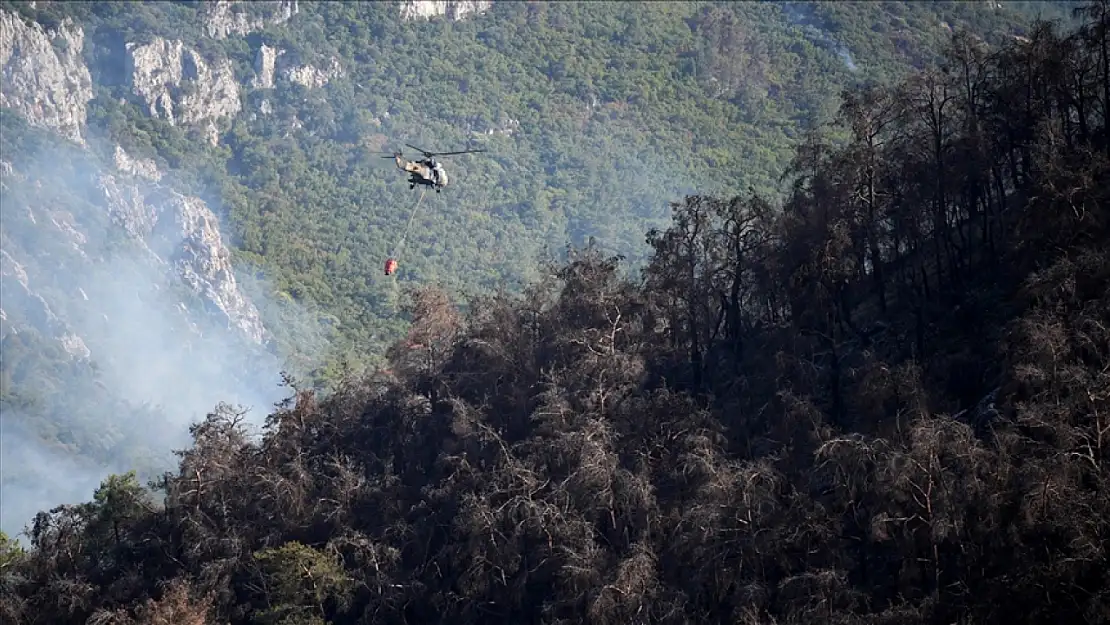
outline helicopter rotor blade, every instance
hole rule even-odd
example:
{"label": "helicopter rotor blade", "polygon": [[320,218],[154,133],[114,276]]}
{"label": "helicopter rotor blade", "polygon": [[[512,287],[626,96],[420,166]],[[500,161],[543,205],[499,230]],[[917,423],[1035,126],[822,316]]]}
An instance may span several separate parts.
{"label": "helicopter rotor blade", "polygon": [[432,156],[437,154],[436,153],[430,152],[416,146],[406,143],[405,145],[418,151],[428,157]]}
{"label": "helicopter rotor blade", "polygon": [[427,158],[435,156],[443,156],[465,154],[469,153],[484,152],[487,150],[483,149],[474,149],[458,151],[444,152],[431,152],[418,147],[411,144],[405,143],[405,145],[422,153]]}
{"label": "helicopter rotor blade", "polygon": [[478,153],[485,152],[485,149],[473,149],[467,150],[448,152],[436,153],[434,155],[440,156],[455,155],[465,154],[472,153]]}

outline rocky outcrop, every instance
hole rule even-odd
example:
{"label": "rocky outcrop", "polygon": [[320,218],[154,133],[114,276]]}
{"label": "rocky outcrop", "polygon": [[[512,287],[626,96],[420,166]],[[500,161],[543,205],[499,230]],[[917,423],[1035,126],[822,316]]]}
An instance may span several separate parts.
{"label": "rocky outcrop", "polygon": [[510,136],[519,131],[521,124],[519,120],[503,115],[501,119],[497,124],[488,124],[477,121],[470,121],[466,122],[466,129],[469,134],[474,135],[485,135],[490,136],[495,135]]}
{"label": "rocky outcrop", "polygon": [[114,152],[114,161],[117,169],[127,174],[153,181],[161,180],[162,174],[158,169],[154,161],[150,159],[136,159],[131,157],[121,146],[117,145]]}
{"label": "rocky outcrop", "polygon": [[463,19],[468,15],[484,13],[492,6],[492,0],[403,0],[400,4],[400,15],[403,20],[426,19],[440,16],[444,16],[451,20],[456,21]]}
{"label": "rocky outcrop", "polygon": [[144,101],[151,115],[164,119],[170,123],[202,127],[210,144],[215,145],[219,137],[218,121],[235,115],[242,109],[239,86],[230,63],[226,58],[209,62],[196,51],[185,46],[182,42],[158,38],[145,45],[126,44],[132,92]]}
{"label": "rocky outcrop", "polygon": [[286,22],[299,12],[297,0],[264,1],[260,2],[235,2],[227,0],[206,3],[204,11],[204,22],[206,35],[218,39],[223,39],[231,35],[241,36],[264,29],[268,25],[274,25]]}
{"label": "rocky outcrop", "polygon": [[262,45],[257,53],[255,61],[255,76],[251,82],[253,88],[269,89],[275,87],[275,76],[287,81],[309,88],[317,88],[322,87],[332,80],[343,76],[344,72],[337,59],[332,57],[327,68],[322,69],[309,64],[298,65],[292,62],[287,61],[286,50]]}
{"label": "rocky outcrop", "polygon": [[91,355],[91,351],[86,345],[81,337],[76,334],[71,332],[67,332],[58,338],[64,350],[72,356],[82,359],[89,359]]}
{"label": "rocky outcrop", "polygon": [[82,29],[69,20],[63,21],[57,30],[47,30],[38,24],[27,25],[17,14],[0,10],[0,105],[18,111],[31,125],[53,129],[68,139],[83,144],[87,102],[93,99],[92,80],[83,58],[84,34]]}
{"label": "rocky outcrop", "polygon": [[[201,199],[177,193],[160,182],[165,176],[152,161],[136,158],[117,145],[113,159],[119,172],[100,171],[91,158],[84,167],[90,178],[58,179],[49,167],[20,172],[17,165],[0,160],[3,187],[22,186],[22,206],[14,206],[5,227],[0,230],[0,299],[4,306],[2,334],[29,327],[54,340],[75,358],[102,358],[115,347],[107,347],[104,324],[129,323],[120,319],[157,318],[166,330],[175,326],[204,336],[197,323],[208,317],[254,345],[264,345],[270,337],[253,302],[246,296],[233,273],[230,250],[222,240],[217,216]],[[26,199],[55,186],[68,186],[79,193],[100,192],[100,200],[70,206],[56,201],[48,192],[40,203]],[[178,285],[183,285],[204,305],[188,308],[172,299]],[[121,245],[111,231],[120,228],[137,246]],[[183,317],[175,321],[165,317],[166,311],[176,311]]]}
{"label": "rocky outcrop", "polygon": [[274,79],[276,66],[278,57],[285,54],[285,51],[280,49],[262,44],[256,55],[255,62],[255,76],[252,80],[252,87],[264,89],[269,89],[274,87]]}
{"label": "rocky outcrop", "polygon": [[327,84],[330,80],[343,76],[343,71],[337,59],[333,57],[325,70],[311,65],[294,66],[282,69],[282,73],[285,79],[296,84],[309,88],[320,88]]}
{"label": "rocky outcrop", "polygon": [[[32,289],[29,275],[23,266],[19,263],[5,250],[0,250],[0,298],[10,309],[22,311],[29,324],[44,336],[58,340],[67,352],[77,358],[89,358],[90,351],[82,339],[61,320],[43,297]],[[3,321],[8,321],[6,312]]]}
{"label": "rocky outcrop", "polygon": [[239,288],[232,270],[230,252],[222,240],[217,217],[203,200],[154,185],[142,186],[118,179],[112,175],[101,175],[98,183],[114,221],[132,236],[143,243],[153,258],[172,267],[174,272],[193,292],[209,301],[225,315],[229,324],[255,343],[260,344],[266,340],[267,334],[257,309]]}
{"label": "rocky outcrop", "polygon": [[227,316],[229,323],[256,344],[264,343],[266,335],[258,310],[243,294],[237,284],[232,268],[230,252],[222,241],[216,217],[206,204],[198,198],[173,193],[163,209],[172,215],[173,219],[160,219],[154,234],[166,242],[179,241],[178,251],[170,257],[180,276],[192,290],[214,304]]}
{"label": "rocky outcrop", "polygon": [[84,233],[79,230],[72,214],[63,210],[47,211],[51,223],[65,238],[73,249],[83,258],[85,258],[84,246],[87,242],[87,238]]}
{"label": "rocky outcrop", "polygon": [[29,289],[29,277],[26,271],[21,264],[15,261],[7,251],[0,249],[0,276],[8,278],[13,278],[25,289]]}

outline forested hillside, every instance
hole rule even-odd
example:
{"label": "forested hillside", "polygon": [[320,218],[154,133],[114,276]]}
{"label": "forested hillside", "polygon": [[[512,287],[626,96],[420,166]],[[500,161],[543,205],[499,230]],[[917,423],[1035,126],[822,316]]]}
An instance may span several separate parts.
{"label": "forested hillside", "polygon": [[[409,286],[437,284],[463,304],[496,288],[514,292],[540,277],[539,258],[562,255],[566,244],[595,240],[602,250],[627,257],[622,270],[637,270],[650,256],[643,232],[667,225],[667,202],[692,192],[729,195],[753,189],[774,202],[785,198],[781,176],[805,130],[833,118],[843,89],[900,78],[932,62],[954,32],[971,32],[992,48],[1028,34],[1030,16],[1069,18],[1068,3],[750,3],[248,2],[2,2],[0,6],[0,153],[3,195],[0,402],[6,420],[1,452],[11,460],[0,481],[6,499],[0,526],[15,533],[33,510],[87,497],[89,482],[132,466],[145,478],[168,464],[168,448],[186,443],[185,426],[222,400],[253,406],[253,424],[282,396],[277,373],[284,368],[316,388],[328,388],[348,369],[373,371],[412,321],[400,305]],[[381,275],[418,195],[383,155],[408,143],[435,150],[482,146],[485,154],[447,158],[453,186],[424,200],[393,278]]]}
{"label": "forested hillside", "polygon": [[634,279],[609,252],[586,246],[547,268],[522,292],[474,298],[462,313],[440,287],[423,286],[405,300],[412,327],[388,352],[389,371],[346,378],[333,395],[303,390],[270,417],[264,437],[251,437],[236,413],[219,409],[193,429],[194,443],[161,483],[158,501],[128,475],[106,480],[91,502],[38,515],[28,551],[0,544],[0,616],[15,623],[594,623],[1091,624],[1110,621],[1110,187],[1110,5],[1089,5],[1074,33],[1042,24],[1000,47],[958,35],[938,62],[896,83],[847,90],[831,123],[806,134],[783,173],[790,186],[785,196],[696,194],[673,204],[670,224],[647,235],[652,254]]}
{"label": "forested hillside", "polygon": [[[396,321],[397,281],[376,277],[401,232],[416,195],[381,154],[410,143],[436,151],[481,145],[489,154],[448,159],[456,184],[446,195],[429,198],[401,262],[400,283],[438,283],[464,295],[532,277],[538,255],[594,236],[601,246],[637,261],[645,256],[641,233],[665,222],[667,200],[691,191],[733,193],[752,188],[773,196],[800,129],[827,118],[846,84],[900,75],[931,58],[954,29],[968,29],[994,45],[1024,31],[1029,10],[974,3],[642,3],[499,3],[460,19],[402,20],[393,2],[237,4],[220,10],[221,3],[3,3],[48,27],[70,17],[82,28],[94,94],[87,113],[89,133],[109,156],[113,143],[171,173],[180,188],[211,199],[226,223],[238,259],[265,269],[275,292],[333,316],[339,351],[387,345],[404,327]],[[162,91],[137,71],[147,57],[134,55],[135,45],[166,55],[177,40],[209,65],[210,84],[233,79],[239,98],[230,100],[199,76]],[[235,31],[228,15],[252,16],[261,22]],[[174,77],[174,68],[164,63],[149,75]],[[161,113],[166,98],[177,103],[177,116]]]}

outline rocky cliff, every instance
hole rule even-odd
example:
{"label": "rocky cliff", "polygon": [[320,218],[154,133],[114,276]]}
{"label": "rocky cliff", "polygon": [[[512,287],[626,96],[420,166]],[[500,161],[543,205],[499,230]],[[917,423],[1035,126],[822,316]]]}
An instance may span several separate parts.
{"label": "rocky cliff", "polygon": [[[54,310],[69,310],[76,320],[103,317],[86,293],[97,289],[80,280],[108,264],[124,262],[138,268],[165,300],[175,287],[193,295],[212,319],[213,313],[224,320],[221,324],[255,345],[262,345],[270,337],[253,302],[243,294],[234,276],[229,249],[222,240],[217,217],[202,199],[185,195],[157,182],[165,176],[152,163],[132,158],[117,146],[115,163],[118,171],[89,168],[86,179],[61,179],[41,170],[27,174],[5,161],[3,187],[17,192],[5,206],[4,252],[1,265],[6,317],[15,310],[45,336],[67,343],[66,350],[75,355],[96,358],[95,348],[91,354],[80,332],[97,332],[95,327],[76,328]],[[71,194],[87,194],[88,203],[65,206],[57,197],[40,191],[45,188],[55,191],[66,186]],[[114,238],[113,229],[126,235],[128,253],[106,244]],[[188,312],[191,308],[179,300],[165,309]],[[184,317],[188,327],[198,327],[197,311]],[[51,248],[32,243],[50,238]],[[56,289],[59,282],[67,282],[67,289]],[[134,285],[140,291],[148,285]]]}
{"label": "rocky cliff", "polygon": [[426,19],[442,16],[455,21],[463,19],[472,14],[479,14],[488,10],[492,5],[492,0],[403,0],[400,4],[400,17],[405,20]]}
{"label": "rocky cliff", "polygon": [[140,182],[137,177],[158,180],[163,176],[151,163],[136,162],[117,146],[117,161],[133,172],[130,176],[99,174],[96,184],[104,196],[105,207],[115,222],[138,241],[150,253],[150,257],[164,264],[196,294],[215,306],[223,315],[229,325],[256,344],[262,344],[268,336],[256,307],[239,289],[232,268],[230,251],[222,240],[217,217],[203,200],[179,193],[169,188],[150,182]]}
{"label": "rocky cliff", "polygon": [[[82,358],[97,357],[61,310],[96,307],[87,295],[75,299],[77,284],[67,292],[43,287],[58,283],[57,271],[65,271],[69,278],[82,272],[73,265],[104,263],[101,252],[88,249],[91,239],[105,239],[88,212],[101,212],[134,241],[148,265],[167,275],[205,302],[203,307],[225,319],[224,325],[256,345],[269,338],[255,305],[241,292],[232,270],[230,251],[222,239],[218,218],[202,199],[183,195],[162,182],[164,175],[150,159],[135,158],[116,145],[112,162],[81,170],[85,180],[57,179],[48,163],[28,164],[21,154],[2,163],[5,210],[4,252],[0,269],[3,279],[5,329],[17,332],[20,319],[64,345],[67,352]],[[86,107],[93,94],[90,72],[81,54],[85,37],[81,28],[67,20],[53,31],[8,12],[0,12],[0,57],[3,80],[0,103],[34,127],[52,130],[69,141],[85,146]],[[216,139],[216,123],[239,112],[239,87],[226,59],[211,63],[178,41],[155,40],[147,44],[128,46],[133,91],[149,105],[151,114],[175,123],[205,126],[210,142]],[[65,206],[49,195],[66,186],[89,190],[91,202],[83,206]],[[49,237],[71,253],[47,255],[28,240]],[[289,15],[296,12],[295,3],[281,3]],[[5,155],[15,148],[5,140]],[[182,302],[175,310],[189,310]],[[198,327],[194,318],[188,325]]]}
{"label": "rocky cliff", "polygon": [[267,25],[278,25],[288,21],[299,12],[297,0],[264,1],[258,2],[234,2],[226,0],[220,0],[213,2],[208,2],[204,8],[204,21],[205,31],[208,36],[218,39],[223,39],[233,35],[241,36],[264,29]]}
{"label": "rocky cliff", "polygon": [[[88,359],[91,353],[84,341],[69,325],[60,319],[43,296],[33,289],[27,270],[5,250],[0,250],[0,298],[3,302],[0,306],[0,321],[10,322],[4,307],[10,310],[20,310],[22,318],[28,319],[33,327],[41,334],[56,339],[64,350],[75,358]],[[4,329],[3,334],[9,332],[18,333],[18,328],[9,327]]]}
{"label": "rocky cliff", "polygon": [[[202,199],[175,191],[171,173],[160,170],[154,161],[112,144],[107,152],[91,145],[87,126],[90,107],[98,92],[87,60],[100,56],[81,26],[68,17],[43,25],[28,17],[44,7],[31,3],[18,13],[0,9],[0,106],[35,128],[48,130],[76,145],[111,155],[68,179],[57,178],[48,164],[27,164],[20,154],[12,159],[6,140],[2,175],[6,195],[15,190],[18,202],[5,201],[6,222],[11,206],[22,206],[18,228],[9,229],[0,270],[10,299],[0,311],[4,332],[18,332],[19,324],[34,318],[37,330],[59,342],[73,356],[96,359],[96,350],[71,318],[103,318],[105,314],[77,314],[72,311],[97,309],[88,287],[74,282],[64,292],[53,288],[56,271],[68,272],[68,279],[83,274],[73,268],[81,262],[93,267],[106,259],[95,241],[125,235],[144,264],[172,278],[173,285],[195,296],[201,304],[177,302],[173,313],[188,317],[184,327],[199,328],[196,317],[201,307],[253,344],[265,344],[270,336],[254,303],[245,295],[233,275],[230,250],[224,242],[217,215]],[[200,40],[233,41],[277,26],[296,27],[299,7],[295,0],[245,3],[223,0],[203,3],[195,15],[200,36],[142,36],[133,40],[110,42],[99,36],[95,46],[118,46],[122,53],[112,70],[122,78],[99,92],[173,126],[199,131],[207,145],[218,147],[222,136],[244,109],[245,94],[251,90],[280,90],[287,84],[318,90],[347,74],[335,56],[323,55],[311,63],[264,38],[253,40],[254,75],[243,76],[229,56]],[[489,0],[401,0],[397,4],[401,19],[444,17],[455,21],[489,10]],[[71,199],[45,199],[64,187],[80,188],[88,201],[69,206]],[[61,251],[52,258],[18,238],[51,240]],[[99,232],[98,218],[106,218],[115,232]],[[266,98],[261,103],[263,114],[271,107]],[[27,307],[26,314],[16,314],[16,307]]]}
{"label": "rocky cliff", "polygon": [[66,138],[83,144],[87,104],[93,97],[91,76],[83,58],[84,34],[82,29],[69,20],[64,21],[56,30],[48,30],[36,23],[29,23],[14,13],[0,11],[0,106],[15,110],[33,125],[53,129]]}
{"label": "rocky cliff", "polygon": [[263,44],[258,50],[255,60],[255,75],[251,81],[251,87],[258,89],[271,89],[277,87],[279,79],[308,88],[321,88],[332,80],[343,76],[344,72],[338,60],[332,57],[327,68],[319,68],[309,64],[297,64],[290,61],[284,49],[273,47]]}
{"label": "rocky cliff", "polygon": [[144,45],[126,44],[132,93],[142,99],[151,115],[175,124],[203,127],[206,139],[213,146],[219,141],[220,122],[235,116],[241,110],[240,89],[230,63],[226,58],[210,60],[181,42],[158,38]]}
{"label": "rocky cliff", "polygon": [[[199,128],[210,145],[217,145],[221,133],[242,110],[244,88],[274,89],[281,80],[309,88],[320,88],[345,73],[335,56],[318,66],[293,60],[281,48],[261,43],[256,49],[255,76],[245,82],[237,78],[231,62],[226,57],[204,53],[181,39],[150,37],[140,41],[124,41],[127,89],[149,114],[171,124]],[[94,97],[94,86],[84,55],[88,52],[82,28],[67,18],[52,30],[10,11],[0,11],[0,66],[2,70],[1,105],[19,113],[35,126],[51,128],[70,140],[83,144],[88,104]],[[277,25],[294,24],[300,8],[295,0],[285,0],[247,3],[221,0],[204,3],[198,14],[203,34],[217,40],[246,36]],[[458,20],[487,11],[493,6],[491,0],[401,0],[398,4],[399,16],[406,20],[439,17]]]}

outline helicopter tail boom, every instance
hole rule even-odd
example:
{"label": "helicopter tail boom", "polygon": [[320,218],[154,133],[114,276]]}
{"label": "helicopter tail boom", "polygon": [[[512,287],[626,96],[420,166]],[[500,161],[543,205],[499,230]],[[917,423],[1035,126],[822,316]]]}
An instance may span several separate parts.
{"label": "helicopter tail boom", "polygon": [[406,160],[402,157],[400,153],[395,153],[393,157],[397,166],[400,170],[419,175],[423,177],[429,177],[431,174],[430,169],[426,166],[418,162]]}

